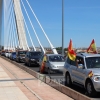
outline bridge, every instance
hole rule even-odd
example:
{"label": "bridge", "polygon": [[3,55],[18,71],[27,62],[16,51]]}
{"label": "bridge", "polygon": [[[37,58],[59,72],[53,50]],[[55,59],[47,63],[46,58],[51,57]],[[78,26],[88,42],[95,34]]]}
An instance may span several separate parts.
{"label": "bridge", "polygon": [[[54,54],[57,54],[57,52],[55,48],[51,42],[42,26],[42,25],[39,20],[31,6],[32,6],[29,2],[28,0],[22,1],[24,0],[0,0],[0,16],[4,15],[0,19],[0,23],[2,23],[0,28],[1,28],[0,30],[2,30],[2,27],[4,31],[3,32],[4,36],[5,37],[1,36],[3,34],[0,32],[0,37],[2,37],[4,38],[4,50],[14,50],[18,49],[29,50],[30,52],[30,47],[28,41],[30,41],[32,46],[33,50],[36,51],[36,46],[33,44],[36,42],[38,42],[40,48],[43,53],[45,53],[44,47],[43,45],[45,44],[41,43],[40,39],[38,35],[38,33],[35,28],[34,23],[28,12],[30,10],[33,16],[33,17],[36,21],[40,28],[42,32],[42,36],[43,34],[45,38],[46,38],[48,43],[49,43],[51,49]],[[31,31],[35,36],[37,40],[38,41],[33,41],[32,33],[31,35],[30,32],[30,28],[28,24],[29,23],[32,29],[32,31]],[[28,6],[29,8],[28,10],[25,6],[25,2]],[[26,17],[28,21],[28,22],[27,24]],[[3,21],[4,19],[4,23],[3,25]],[[26,14],[23,14],[24,13]],[[30,38],[27,38],[28,37]]]}
{"label": "bridge", "polygon": [[[65,81],[62,73],[52,74],[48,75],[46,74],[44,75],[39,73],[39,67],[35,66],[33,67],[27,66],[23,63],[19,63],[11,60],[5,57],[1,56],[0,57],[0,75],[3,77],[0,77],[0,94],[0,100],[1,98],[1,94],[5,96],[6,98],[5,100],[9,100],[11,99],[7,99],[8,97],[13,99],[14,100],[61,100],[96,100],[100,99],[100,95],[96,98],[92,98],[88,97],[85,90],[73,86],[72,88],[63,85],[65,85],[64,83]],[[11,51],[15,51],[19,49],[31,51],[31,50],[35,51],[39,50],[43,52],[44,55],[46,52],[46,50],[51,51],[55,54],[59,54],[50,40],[42,25],[34,11],[31,4],[30,4],[29,0],[0,0],[0,16],[4,15],[2,16],[4,17],[0,17],[0,50],[2,50],[2,37],[4,42],[4,46],[3,50]],[[38,35],[38,31],[36,31],[34,24],[33,18],[37,23],[42,32],[42,37],[43,35],[48,43],[49,43],[50,47],[51,48],[45,48],[44,44],[40,41],[41,39]],[[39,46],[38,48],[35,44],[35,42],[38,42]],[[32,33],[35,37],[37,41],[34,41]],[[29,11],[30,11],[33,17],[34,18],[30,17],[30,15]],[[31,48],[28,42],[29,40],[32,46]],[[41,84],[39,80],[42,80],[43,83],[44,84]],[[27,4],[28,8],[26,8],[25,4]],[[21,98],[20,99],[17,97],[15,96],[19,96]],[[31,32],[30,27],[31,25],[32,30]],[[9,91],[11,90],[12,88],[12,91]],[[4,36],[1,35],[3,34]],[[26,20],[27,18],[27,22]],[[2,30],[3,28],[3,32]],[[3,90],[3,94],[2,92]],[[14,94],[13,92],[14,90]]]}

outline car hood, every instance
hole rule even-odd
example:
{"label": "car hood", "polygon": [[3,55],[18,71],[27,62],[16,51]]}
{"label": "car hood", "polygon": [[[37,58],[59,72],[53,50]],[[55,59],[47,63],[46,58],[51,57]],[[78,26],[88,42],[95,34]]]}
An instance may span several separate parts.
{"label": "car hood", "polygon": [[100,75],[100,68],[93,68],[91,69],[87,69],[91,71],[92,71],[94,75]]}

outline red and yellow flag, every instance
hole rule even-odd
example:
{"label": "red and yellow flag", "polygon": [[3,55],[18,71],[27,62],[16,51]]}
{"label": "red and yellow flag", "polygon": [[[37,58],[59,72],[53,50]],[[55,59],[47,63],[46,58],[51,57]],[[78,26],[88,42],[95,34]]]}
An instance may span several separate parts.
{"label": "red and yellow flag", "polygon": [[41,67],[40,72],[43,73],[44,73],[45,69],[45,63],[47,60],[47,56],[45,54],[41,65]]}
{"label": "red and yellow flag", "polygon": [[96,45],[94,39],[93,39],[88,49],[87,48],[87,53],[92,53],[97,54]]}
{"label": "red and yellow flag", "polygon": [[70,38],[70,41],[68,49],[68,55],[69,59],[73,60],[74,62],[76,58],[76,54],[74,50],[73,49],[72,44],[72,40]]}

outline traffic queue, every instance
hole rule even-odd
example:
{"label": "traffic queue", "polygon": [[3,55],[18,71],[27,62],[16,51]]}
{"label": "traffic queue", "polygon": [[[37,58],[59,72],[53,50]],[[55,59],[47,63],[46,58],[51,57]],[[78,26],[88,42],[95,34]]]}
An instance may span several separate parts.
{"label": "traffic queue", "polygon": [[19,63],[25,63],[25,65],[29,67],[33,67],[38,66],[39,68],[39,72],[43,74],[46,72],[49,74],[56,72],[56,73],[60,72],[63,73],[65,80],[65,85],[70,86],[72,86],[72,84],[78,84],[83,86],[86,90],[89,96],[93,96],[97,94],[97,92],[100,92],[100,53],[99,55],[96,49],[96,47],[95,40],[93,39],[89,47],[88,48],[86,53],[76,53],[73,48],[72,44],[72,40],[70,39],[69,45],[68,47],[68,51],[66,55],[64,56],[60,54],[56,54],[48,53],[43,54],[41,51],[31,51],[25,50],[7,51],[3,51],[2,50],[1,55],[6,57]]}

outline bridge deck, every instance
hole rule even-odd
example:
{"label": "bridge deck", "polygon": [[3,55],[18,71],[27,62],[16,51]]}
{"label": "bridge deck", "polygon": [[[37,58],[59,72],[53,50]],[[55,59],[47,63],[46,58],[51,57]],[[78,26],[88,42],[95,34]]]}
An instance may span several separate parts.
{"label": "bridge deck", "polygon": [[44,83],[42,83],[34,77],[28,73],[24,71],[12,64],[1,58],[0,59],[0,100],[73,100],[73,99],[60,92],[55,89]]}

